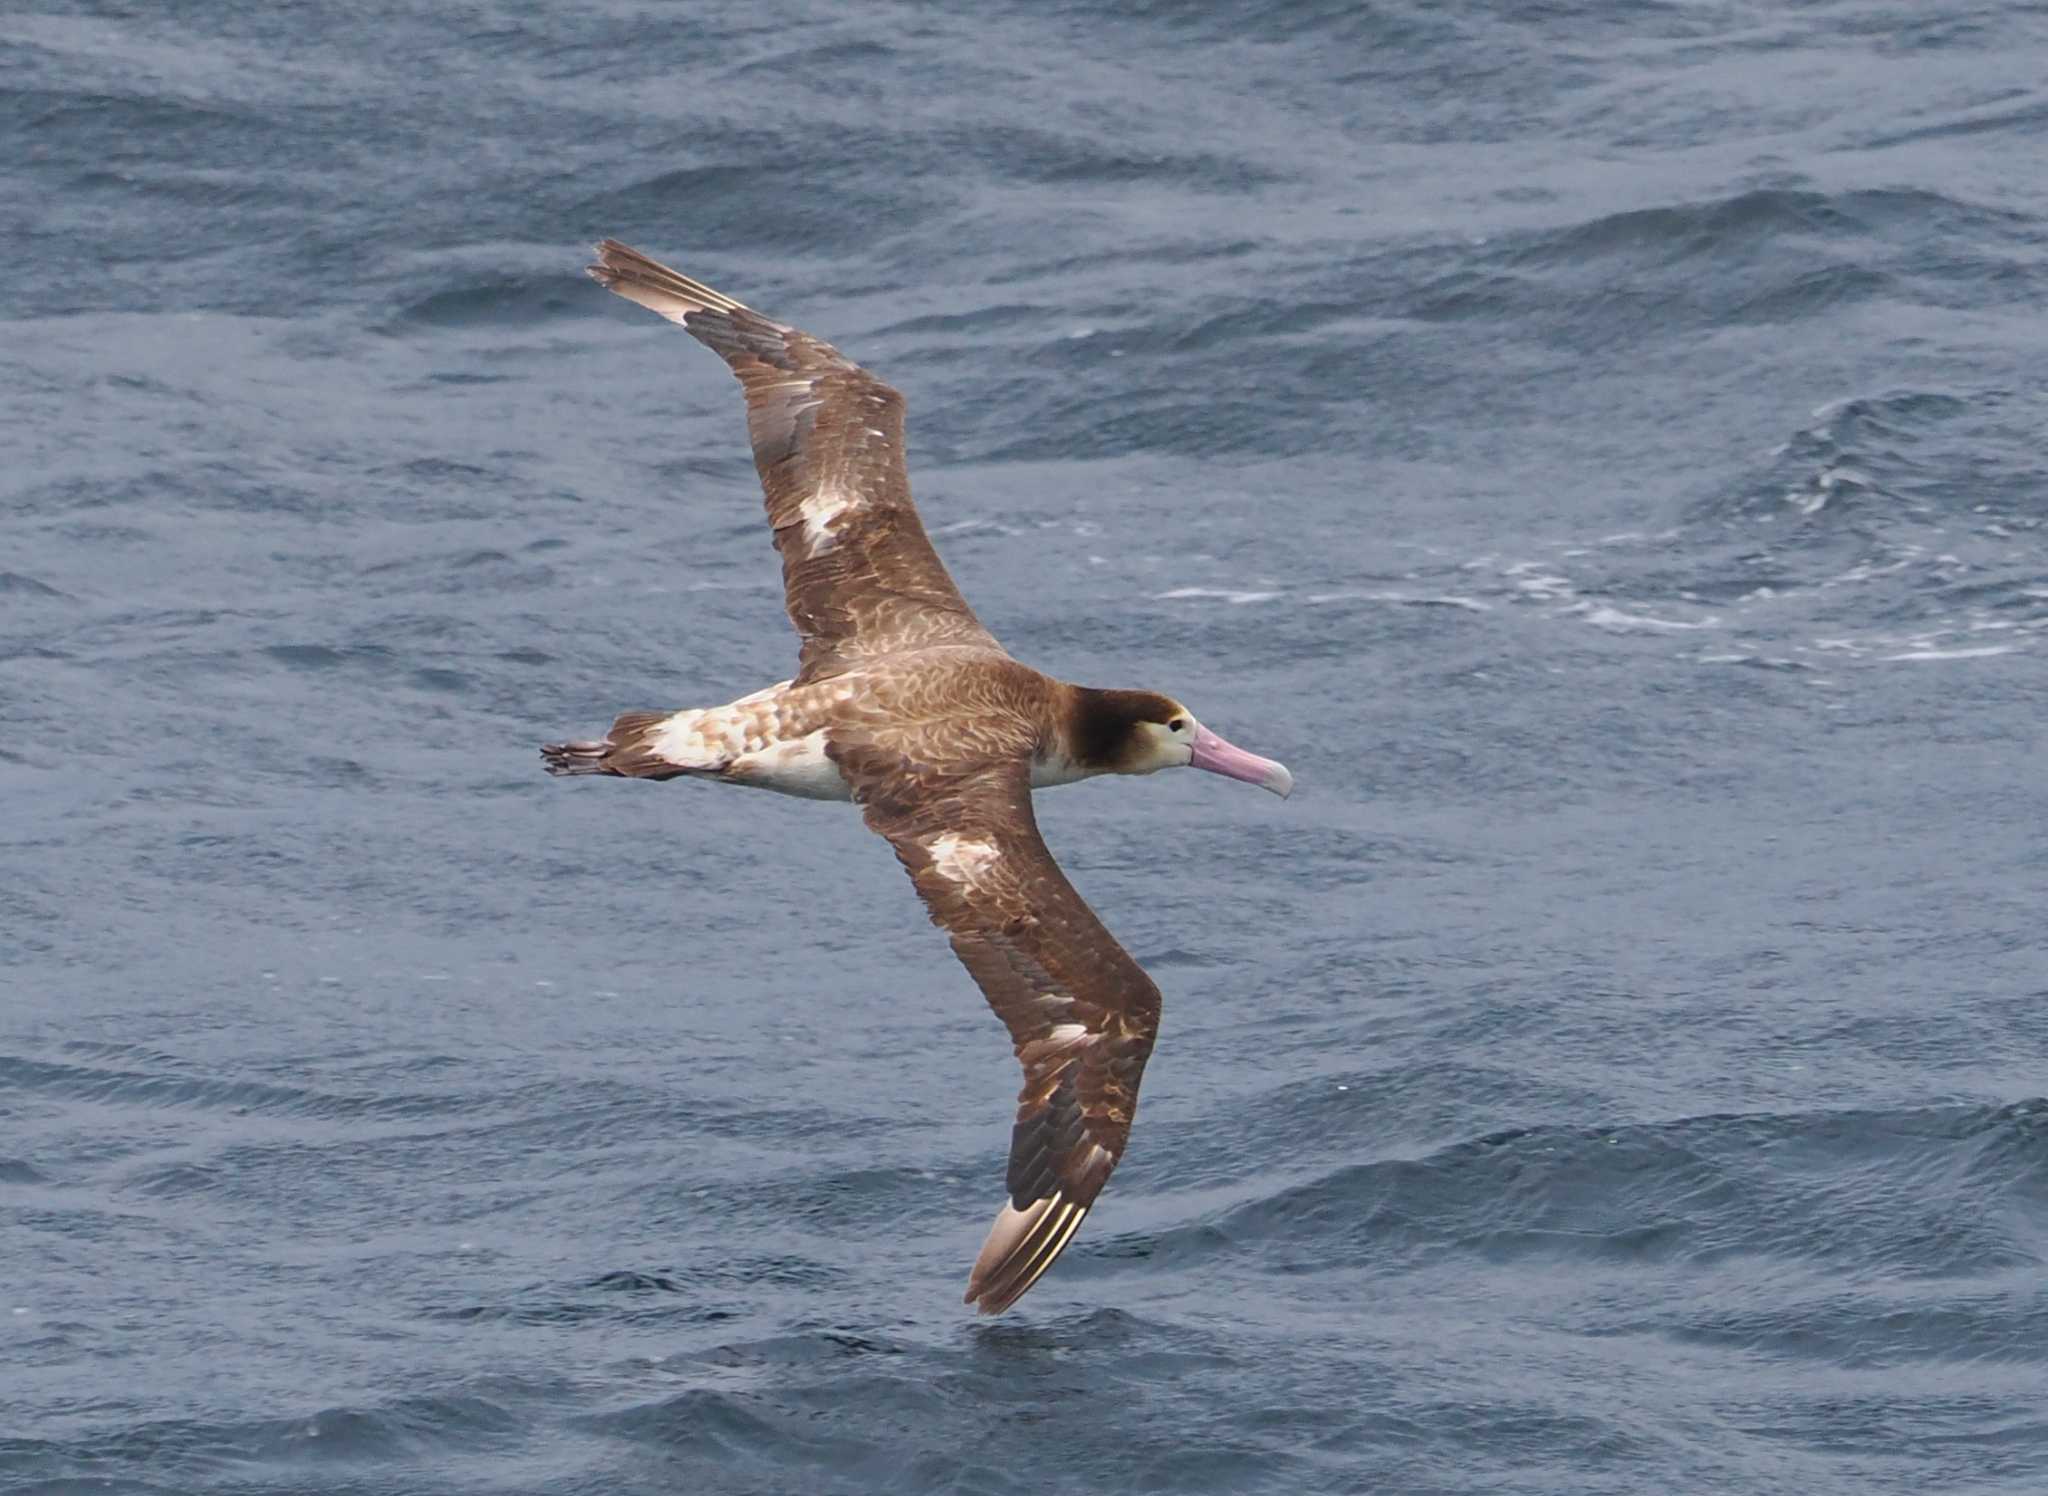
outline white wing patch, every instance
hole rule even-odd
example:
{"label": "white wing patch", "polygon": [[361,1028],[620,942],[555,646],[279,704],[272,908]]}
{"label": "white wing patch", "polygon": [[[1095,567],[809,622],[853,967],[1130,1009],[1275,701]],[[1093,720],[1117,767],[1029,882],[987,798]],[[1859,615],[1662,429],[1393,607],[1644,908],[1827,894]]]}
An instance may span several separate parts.
{"label": "white wing patch", "polygon": [[827,553],[836,541],[829,526],[842,515],[861,506],[862,501],[856,496],[840,490],[822,489],[805,500],[799,507],[799,514],[804,522],[804,534],[809,558]]}
{"label": "white wing patch", "polygon": [[1050,1060],[1061,1059],[1098,1041],[1098,1035],[1083,1024],[1070,1021],[1056,1024],[1044,1035],[1021,1046],[1018,1052],[1019,1058],[1028,1068]]}
{"label": "white wing patch", "polygon": [[946,832],[928,842],[927,847],[932,856],[934,872],[956,884],[973,887],[983,881],[989,870],[1000,858],[1000,851],[989,841],[963,837],[953,832]]}

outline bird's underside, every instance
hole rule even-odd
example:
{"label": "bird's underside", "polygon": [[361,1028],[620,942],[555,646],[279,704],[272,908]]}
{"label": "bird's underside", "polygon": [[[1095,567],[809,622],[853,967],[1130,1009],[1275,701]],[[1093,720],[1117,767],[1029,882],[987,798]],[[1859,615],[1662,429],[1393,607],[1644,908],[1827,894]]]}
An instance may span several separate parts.
{"label": "bird's underside", "polygon": [[548,745],[542,751],[548,772],[560,775],[596,774],[661,780],[689,775],[815,799],[851,800],[851,788],[825,753],[826,729],[844,694],[838,682],[800,686],[786,680],[720,707],[621,713],[603,739]]}
{"label": "bird's underside", "polygon": [[1031,786],[1070,777],[1047,752],[1067,688],[1015,662],[977,620],[931,546],[912,503],[903,456],[903,398],[829,346],[608,240],[590,272],[602,285],[680,325],[724,358],[744,389],[750,437],[800,648],[796,677],[717,708],[623,713],[604,738],[543,748],[550,773],[656,779],[698,777],[859,804],[868,826],[890,842],[935,921],[1008,1029],[1024,1073],[1006,1178],[1008,1196],[971,1271],[966,1301],[999,1314],[1033,1285],[1070,1242],[1123,1152],[1159,1013],[1159,990],[1095,917],[1046,848],[1032,815]]}

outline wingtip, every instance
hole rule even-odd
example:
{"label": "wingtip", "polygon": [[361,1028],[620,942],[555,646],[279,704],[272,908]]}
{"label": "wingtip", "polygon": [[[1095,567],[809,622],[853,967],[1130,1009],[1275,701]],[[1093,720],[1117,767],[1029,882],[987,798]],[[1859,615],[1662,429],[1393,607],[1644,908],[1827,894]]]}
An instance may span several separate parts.
{"label": "wingtip", "polygon": [[974,1305],[982,1315],[1002,1314],[1038,1281],[1062,1253],[1088,1213],[1089,1207],[1064,1200],[1063,1192],[1057,1191],[1020,1209],[1008,1202],[999,1213],[973,1267],[963,1302]]}
{"label": "wingtip", "polygon": [[636,253],[618,241],[610,238],[597,240],[591,247],[596,259],[585,267],[586,274],[608,289],[612,288],[620,277],[619,259]]}
{"label": "wingtip", "polygon": [[729,314],[748,310],[743,303],[689,277],[618,240],[606,237],[593,244],[596,259],[585,271],[597,283],[678,323],[690,312],[710,310]]}

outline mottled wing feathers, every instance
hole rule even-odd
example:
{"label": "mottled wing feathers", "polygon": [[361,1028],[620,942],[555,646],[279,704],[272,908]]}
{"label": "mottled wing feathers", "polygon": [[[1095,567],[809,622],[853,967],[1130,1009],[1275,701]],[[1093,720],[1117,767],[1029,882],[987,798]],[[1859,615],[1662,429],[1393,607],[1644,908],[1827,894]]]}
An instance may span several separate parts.
{"label": "mottled wing feathers", "polygon": [[1161,1008],[1158,988],[1101,923],[1058,866],[1040,836],[1031,807],[1028,759],[1022,755],[961,772],[920,765],[882,745],[835,744],[833,754],[873,829],[891,841],[930,912],[1010,1033],[1024,1073],[1007,1172],[1009,1205],[1000,1213],[970,1277],[966,1300],[998,1314],[1029,1288],[1063,1250],[1117,1163],[1127,1140],[1142,1071],[1154,1043]]}
{"label": "mottled wing feathers", "polygon": [[904,402],[900,394],[821,341],[763,315],[618,243],[605,240],[589,273],[602,285],[682,326],[724,359],[743,385],[753,451],[784,572],[787,610],[802,639],[800,681],[817,679],[901,650],[951,643],[999,648],[965,602],[928,539],[911,499],[904,453]]}

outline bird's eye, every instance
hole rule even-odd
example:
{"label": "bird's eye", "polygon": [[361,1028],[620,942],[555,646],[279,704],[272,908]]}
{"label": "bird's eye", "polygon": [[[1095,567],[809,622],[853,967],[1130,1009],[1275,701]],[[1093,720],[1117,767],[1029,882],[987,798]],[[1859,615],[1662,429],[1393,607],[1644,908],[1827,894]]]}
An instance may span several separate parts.
{"label": "bird's eye", "polygon": [[1187,722],[1185,718],[1176,717],[1167,724],[1170,732],[1178,733],[1186,730]]}

